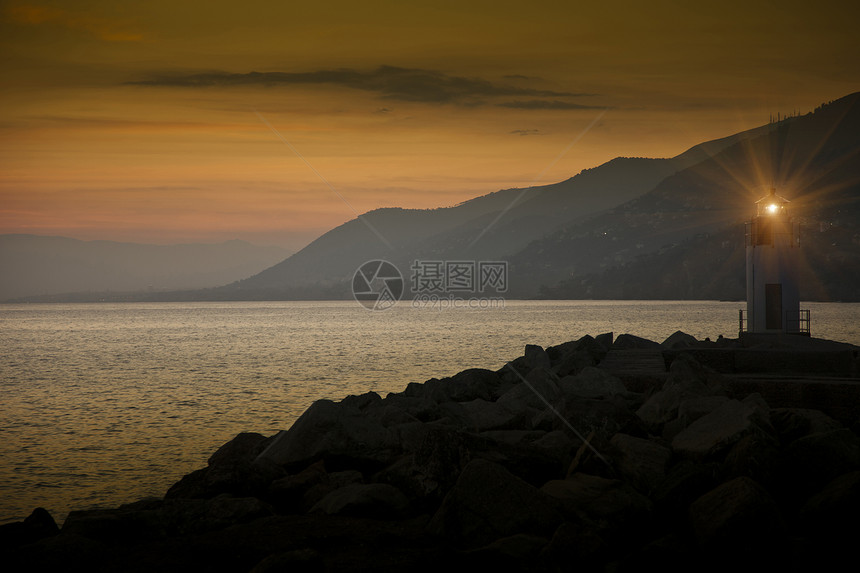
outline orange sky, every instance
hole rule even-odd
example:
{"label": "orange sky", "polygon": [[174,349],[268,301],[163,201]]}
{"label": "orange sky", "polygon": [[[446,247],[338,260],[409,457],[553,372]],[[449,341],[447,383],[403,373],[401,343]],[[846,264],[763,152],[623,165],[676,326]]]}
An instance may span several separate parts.
{"label": "orange sky", "polygon": [[559,181],[617,156],[672,156],[697,143],[766,123],[770,114],[812,110],[817,105],[860,89],[860,43],[856,29],[858,10],[845,2],[720,3],[634,2],[577,3],[568,1],[505,2],[282,2],[150,1],[146,2],[9,0],[0,4],[0,233],[56,234],[81,238],[164,243],[240,239],[297,248],[358,213],[382,206],[439,207],[503,188]]}

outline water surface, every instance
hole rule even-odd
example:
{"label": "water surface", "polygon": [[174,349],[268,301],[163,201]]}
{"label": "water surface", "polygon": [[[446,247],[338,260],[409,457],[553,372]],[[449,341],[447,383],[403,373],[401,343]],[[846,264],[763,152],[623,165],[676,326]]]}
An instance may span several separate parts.
{"label": "water surface", "polygon": [[[416,309],[402,303],[386,312],[370,312],[351,301],[329,302],[172,303],[0,305],[0,522],[23,519],[35,506],[44,506],[61,522],[69,510],[116,505],[150,495],[160,496],[184,474],[203,466],[211,452],[242,430],[270,435],[289,426],[316,398],[336,399],[373,390],[382,394],[400,391],[409,383],[451,375],[470,367],[497,369],[522,353],[525,344],[552,345],[603,332],[630,333],[660,341],[679,329],[700,338],[736,337],[738,302],[608,301],[507,301],[503,309]],[[860,344],[860,304],[811,304],[813,335]]]}

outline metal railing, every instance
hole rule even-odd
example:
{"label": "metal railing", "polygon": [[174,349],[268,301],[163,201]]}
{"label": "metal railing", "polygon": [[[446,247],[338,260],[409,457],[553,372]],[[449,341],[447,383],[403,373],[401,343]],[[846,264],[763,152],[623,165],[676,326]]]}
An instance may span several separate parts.
{"label": "metal railing", "polygon": [[[811,317],[810,310],[806,309],[800,309],[797,314],[793,316],[789,311],[785,311],[783,316],[784,332],[792,334],[797,334],[810,335],[811,331]],[[745,309],[739,309],[739,333],[749,332],[749,318]]]}

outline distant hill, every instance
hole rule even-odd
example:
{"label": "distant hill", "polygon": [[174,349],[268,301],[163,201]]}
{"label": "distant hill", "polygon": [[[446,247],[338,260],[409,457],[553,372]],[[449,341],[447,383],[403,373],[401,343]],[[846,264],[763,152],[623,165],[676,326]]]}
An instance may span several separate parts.
{"label": "distant hill", "polygon": [[775,126],[764,127],[699,145],[676,157],[667,159],[618,158],[559,183],[520,189],[506,189],[475,198],[453,207],[425,210],[390,208],[374,210],[331,230],[288,259],[245,280],[203,293],[177,295],[217,299],[267,299],[340,298],[349,297],[349,282],[354,272],[363,262],[374,259],[385,259],[393,262],[406,274],[413,260],[497,260],[511,258],[528,247],[531,242],[644,194],[668,176],[693,165],[740,141],[766,133]]}
{"label": "distant hill", "polygon": [[91,293],[196,289],[221,285],[255,273],[287,257],[290,252],[277,247],[262,247],[236,240],[215,244],[180,244],[167,246],[103,241],[84,241],[61,237],[14,234],[0,236],[0,300],[72,293]]}
{"label": "distant hill", "polygon": [[744,299],[743,222],[750,217],[754,203],[773,186],[789,200],[801,228],[803,263],[802,297],[808,300],[860,300],[860,96],[859,92],[821,106],[813,112],[697,145],[672,159],[617,158],[556,184],[499,190],[452,207],[425,210],[390,208],[374,210],[332,229],[292,256],[239,280],[213,288],[143,294],[137,300],[285,300],[350,298],[352,274],[367,260],[384,259],[393,262],[407,279],[413,260],[462,261],[503,260],[509,263],[509,298],[728,299]]}

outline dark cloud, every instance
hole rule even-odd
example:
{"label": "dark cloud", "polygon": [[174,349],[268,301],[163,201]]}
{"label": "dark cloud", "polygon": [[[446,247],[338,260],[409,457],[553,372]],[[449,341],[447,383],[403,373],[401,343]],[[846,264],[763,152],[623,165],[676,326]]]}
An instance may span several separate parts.
{"label": "dark cloud", "polygon": [[[135,85],[175,87],[244,86],[252,85],[273,86],[328,84],[377,93],[384,99],[430,103],[450,103],[466,105],[481,105],[486,103],[486,99],[497,97],[572,98],[591,94],[555,91],[499,84],[479,78],[450,75],[439,71],[388,66],[382,66],[370,71],[360,71],[349,69],[322,70],[307,72],[256,72],[242,73],[214,72],[180,75],[165,75],[130,83]],[[506,107],[521,107],[528,110],[532,106],[526,101],[523,106],[515,102],[511,104],[500,104]],[[566,104],[562,100],[554,104]]]}
{"label": "dark cloud", "polygon": [[556,100],[518,100],[497,104],[502,107],[531,110],[567,110],[590,109],[605,109],[605,106],[588,105]]}
{"label": "dark cloud", "polygon": [[522,136],[533,135],[539,135],[541,134],[540,130],[536,129],[516,129],[518,130],[513,130],[508,133]]}

